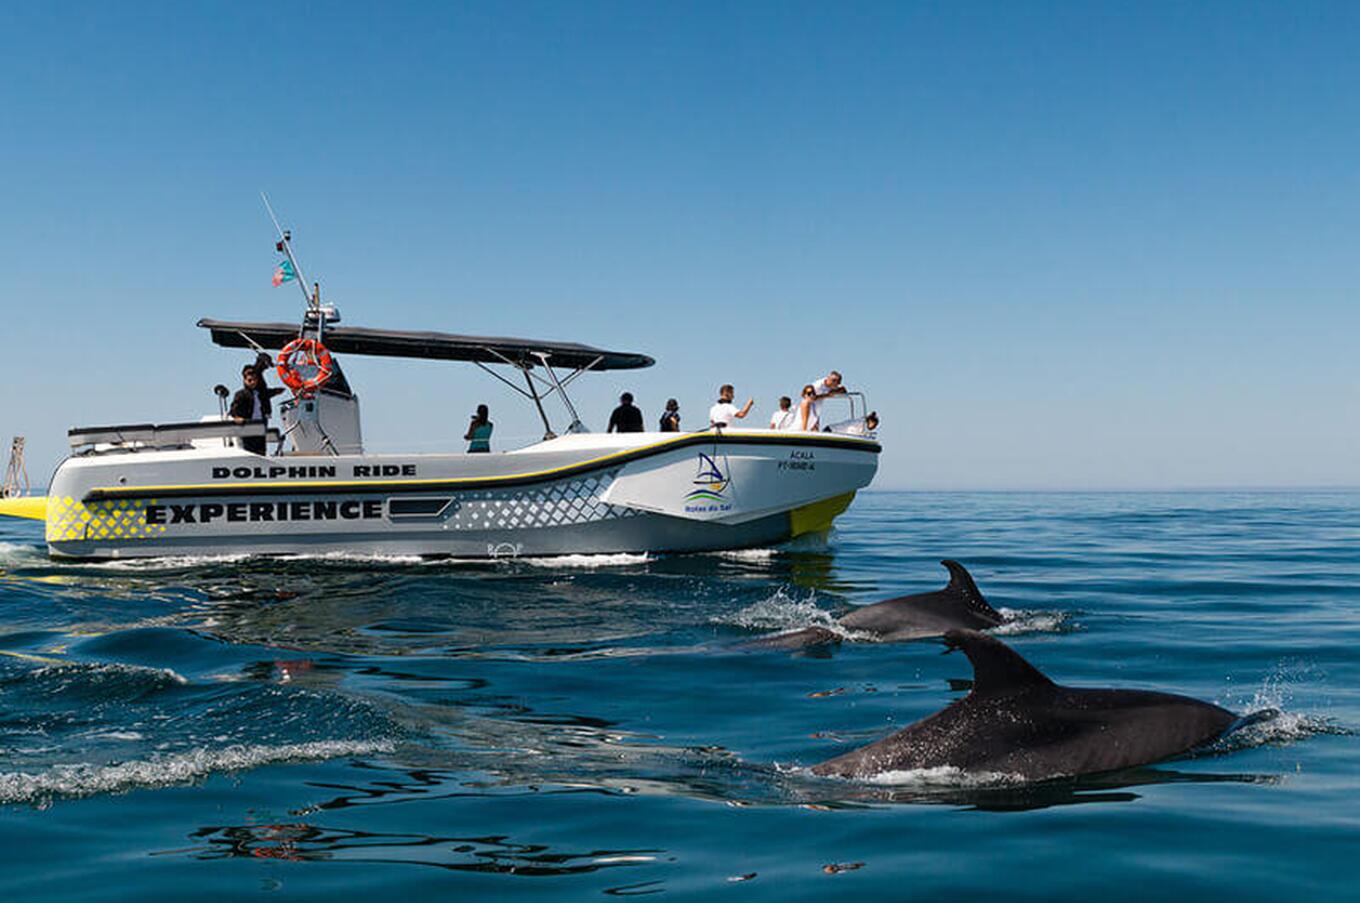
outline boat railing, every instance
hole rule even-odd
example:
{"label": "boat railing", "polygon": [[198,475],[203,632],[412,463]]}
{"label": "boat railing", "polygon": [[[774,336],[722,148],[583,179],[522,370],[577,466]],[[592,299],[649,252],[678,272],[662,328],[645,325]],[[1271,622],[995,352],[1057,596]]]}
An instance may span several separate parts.
{"label": "boat railing", "polygon": [[[822,403],[823,407],[821,417],[823,431],[827,432],[874,437],[876,431],[868,428],[866,420],[870,411],[864,393],[859,391],[850,391],[826,397]],[[835,415],[841,411],[841,405],[848,406],[848,416],[837,419]]]}
{"label": "boat railing", "polygon": [[151,423],[73,428],[68,431],[68,440],[74,454],[93,454],[158,450],[192,447],[199,440],[221,440],[223,445],[238,445],[243,438],[263,437],[267,443],[277,443],[281,434],[274,428],[266,429],[262,422],[239,424],[232,421],[196,421],[162,424]]}

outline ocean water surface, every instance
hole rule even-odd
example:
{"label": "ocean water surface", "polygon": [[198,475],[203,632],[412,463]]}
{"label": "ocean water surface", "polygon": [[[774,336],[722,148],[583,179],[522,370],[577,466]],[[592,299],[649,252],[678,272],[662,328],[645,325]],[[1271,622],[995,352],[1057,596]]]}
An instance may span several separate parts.
{"label": "ocean water surface", "polygon": [[[480,563],[348,559],[186,559],[78,565],[48,560],[38,524],[0,522],[0,893],[7,899],[81,900],[269,897],[309,899],[670,896],[779,901],[851,893],[879,898],[1142,899],[1162,894],[1213,899],[1355,898],[1360,825],[1360,493],[870,493],[862,494],[829,537],[776,549],[677,557],[614,556]],[[1200,697],[1261,719],[1220,746],[1183,759],[1096,778],[1025,784],[938,771],[861,782],[811,777],[805,767],[898,729],[964,695],[972,668],[938,643],[847,643],[826,653],[742,652],[734,646],[772,631],[824,624],[849,607],[944,585],[941,557],[962,560],[991,602],[1014,616],[1002,638],[1059,683],[1166,690]]]}

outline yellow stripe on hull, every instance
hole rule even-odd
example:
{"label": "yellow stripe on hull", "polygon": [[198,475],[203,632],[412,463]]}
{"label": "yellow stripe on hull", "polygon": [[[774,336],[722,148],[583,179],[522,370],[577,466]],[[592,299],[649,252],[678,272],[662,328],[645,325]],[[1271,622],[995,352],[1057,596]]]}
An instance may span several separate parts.
{"label": "yellow stripe on hull", "polygon": [[789,512],[791,536],[796,537],[803,534],[821,532],[830,529],[835,518],[845,511],[854,499],[856,491],[847,493],[799,507]]}
{"label": "yellow stripe on hull", "polygon": [[0,499],[0,516],[6,516],[45,521],[47,516],[47,497],[15,497]]}

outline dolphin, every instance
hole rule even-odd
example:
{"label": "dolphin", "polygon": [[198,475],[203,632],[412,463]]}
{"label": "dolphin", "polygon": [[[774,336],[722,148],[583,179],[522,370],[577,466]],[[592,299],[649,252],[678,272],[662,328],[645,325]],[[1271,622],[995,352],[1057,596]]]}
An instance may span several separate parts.
{"label": "dolphin", "polygon": [[[979,630],[1000,626],[1006,619],[988,603],[965,567],[956,561],[947,559],[940,562],[950,573],[950,582],[942,589],[899,597],[860,607],[840,617],[836,622],[842,627],[859,634],[868,634],[878,641],[897,642],[942,636],[950,629],[963,628]],[[813,627],[759,639],[743,644],[742,649],[793,649],[838,643],[844,638],[840,633],[826,627]]]}
{"label": "dolphin", "polygon": [[1218,706],[1179,695],[1137,690],[1071,688],[1056,684],[998,639],[972,630],[951,630],[944,635],[948,650],[961,649],[973,664],[974,680],[970,695],[886,738],[815,765],[811,770],[818,775],[864,778],[887,772],[950,767],[969,772],[1015,776],[1028,781],[1109,772],[1162,761],[1215,741],[1239,722],[1238,716]]}
{"label": "dolphin", "polygon": [[950,581],[943,589],[900,597],[857,608],[838,619],[840,625],[856,632],[868,632],[885,642],[904,641],[939,636],[951,629],[963,628],[981,630],[1001,625],[1005,619],[984,598],[969,572],[957,561],[946,559],[940,563],[950,572]]}

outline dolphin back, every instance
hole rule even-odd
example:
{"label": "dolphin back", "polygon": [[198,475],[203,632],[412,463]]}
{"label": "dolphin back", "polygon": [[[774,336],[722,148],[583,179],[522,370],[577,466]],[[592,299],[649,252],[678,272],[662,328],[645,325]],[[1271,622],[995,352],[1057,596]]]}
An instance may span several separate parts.
{"label": "dolphin back", "polygon": [[951,628],[986,629],[1004,624],[1004,617],[987,603],[967,570],[955,560],[945,560],[941,563],[951,572],[950,582],[941,589],[892,599],[860,607],[840,617],[839,623],[850,630],[874,634],[882,641],[902,641],[942,636]]}
{"label": "dolphin back", "polygon": [[992,636],[972,630],[955,629],[944,634],[948,651],[962,650],[969,659],[974,671],[973,697],[1009,696],[1030,691],[1051,689],[1055,686],[1052,681],[1012,649]]}
{"label": "dolphin back", "polygon": [[990,605],[980,591],[968,570],[956,560],[946,559],[940,562],[950,572],[950,581],[943,592],[960,598],[969,609],[995,625],[1000,625],[1005,618]]}
{"label": "dolphin back", "polygon": [[739,644],[736,648],[743,651],[773,650],[786,651],[831,647],[839,644],[843,639],[842,635],[824,627],[816,626],[762,637]]}
{"label": "dolphin back", "polygon": [[944,635],[948,647],[964,651],[974,669],[974,686],[968,696],[890,736],[812,767],[815,774],[866,777],[883,772],[952,766],[967,771],[1013,775],[1030,781],[1113,771],[1174,758],[1217,739],[1239,721],[1233,713],[1211,703],[1179,695],[1141,690],[1071,688],[1056,684],[997,638],[971,630],[950,630]]}

